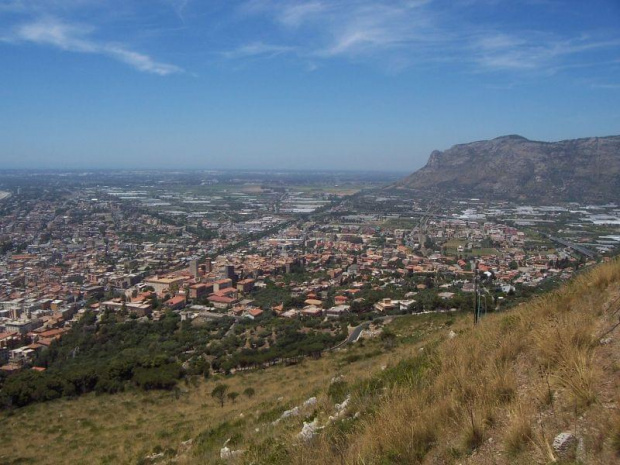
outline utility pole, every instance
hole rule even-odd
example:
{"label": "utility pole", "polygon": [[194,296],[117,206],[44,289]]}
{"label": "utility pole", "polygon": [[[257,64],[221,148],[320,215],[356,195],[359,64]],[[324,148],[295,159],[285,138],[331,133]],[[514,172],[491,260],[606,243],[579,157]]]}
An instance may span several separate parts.
{"label": "utility pole", "polygon": [[474,282],[474,325],[477,325],[479,317],[479,277],[478,270],[477,261],[475,258],[473,262]]}

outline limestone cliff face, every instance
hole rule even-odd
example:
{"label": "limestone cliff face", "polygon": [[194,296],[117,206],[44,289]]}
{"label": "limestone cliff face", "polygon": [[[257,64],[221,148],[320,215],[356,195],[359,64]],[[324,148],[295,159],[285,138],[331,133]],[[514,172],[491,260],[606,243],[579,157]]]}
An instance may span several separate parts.
{"label": "limestone cliff face", "polygon": [[586,138],[549,143],[529,140],[516,134],[490,140],[457,145],[443,152],[433,151],[426,166],[399,182],[396,186],[434,195],[443,193],[479,197],[547,202],[557,201],[607,202],[620,200],[620,136]]}

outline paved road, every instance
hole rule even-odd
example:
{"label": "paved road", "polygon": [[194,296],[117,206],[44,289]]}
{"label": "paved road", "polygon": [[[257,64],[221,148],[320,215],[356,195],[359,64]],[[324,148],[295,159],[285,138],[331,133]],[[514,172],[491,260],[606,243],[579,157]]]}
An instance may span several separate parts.
{"label": "paved road", "polygon": [[360,336],[362,331],[368,327],[370,323],[370,320],[359,325],[353,329],[353,330],[345,340],[346,343],[351,343],[356,342],[359,337]]}
{"label": "paved road", "polygon": [[405,315],[389,315],[376,318],[372,321],[366,321],[355,327],[348,336],[348,337],[339,344],[331,349],[332,350],[340,347],[346,344],[352,343],[356,343],[361,334],[361,332],[369,326],[371,322],[378,320],[384,320],[390,318],[396,318],[402,316],[407,316]]}
{"label": "paved road", "polygon": [[360,335],[363,330],[370,324],[370,321],[366,321],[355,327],[347,337],[342,341],[336,345],[330,348],[326,349],[328,351],[332,351],[340,348],[347,344],[355,342]]}
{"label": "paved road", "polygon": [[346,344],[356,342],[360,335],[362,331],[368,327],[370,323],[378,320],[395,319],[401,317],[409,316],[414,315],[421,315],[433,313],[453,313],[450,309],[449,311],[430,311],[414,313],[410,313],[397,315],[387,315],[375,318],[371,321],[366,321],[355,327],[348,336],[348,337],[336,346],[333,347],[329,350],[333,350],[341,347]]}
{"label": "paved road", "polygon": [[556,242],[564,246],[572,249],[581,254],[586,256],[590,258],[595,258],[596,254],[592,251],[588,249],[577,244],[571,242],[551,235],[546,235],[551,241]]}

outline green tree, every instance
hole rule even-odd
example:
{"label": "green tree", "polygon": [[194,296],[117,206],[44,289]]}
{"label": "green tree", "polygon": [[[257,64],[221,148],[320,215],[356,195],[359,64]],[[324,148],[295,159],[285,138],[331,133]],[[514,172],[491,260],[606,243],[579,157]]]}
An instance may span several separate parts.
{"label": "green tree", "polygon": [[255,389],[251,387],[249,387],[244,390],[243,394],[249,398],[252,398],[255,394]]}
{"label": "green tree", "polygon": [[396,334],[388,328],[384,328],[384,329],[381,334],[380,338],[385,348],[390,349],[394,347],[396,343]]}
{"label": "green tree", "polygon": [[229,388],[228,385],[224,384],[217,384],[211,393],[211,396],[219,402],[221,407],[223,407],[227,392]]}
{"label": "green tree", "polygon": [[236,400],[239,395],[239,393],[234,391],[233,392],[229,392],[227,395],[228,399],[231,400],[234,405],[236,401]]}

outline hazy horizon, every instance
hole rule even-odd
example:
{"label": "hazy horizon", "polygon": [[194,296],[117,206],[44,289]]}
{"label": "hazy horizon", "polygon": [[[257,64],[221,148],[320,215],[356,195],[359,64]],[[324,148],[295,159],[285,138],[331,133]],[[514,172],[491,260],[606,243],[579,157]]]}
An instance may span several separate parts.
{"label": "hazy horizon", "polygon": [[549,141],[620,134],[620,4],[613,0],[578,1],[534,0],[511,2],[504,0],[384,0],[298,1],[248,0],[203,3],[191,0],[125,1],[98,2],[94,0],[6,0],[0,3],[0,102],[0,160],[3,169],[70,169],[331,170],[412,172],[424,165],[433,150],[444,150],[456,144],[517,134],[532,140]]}

